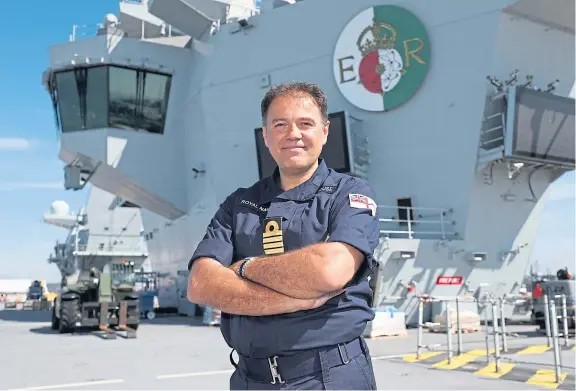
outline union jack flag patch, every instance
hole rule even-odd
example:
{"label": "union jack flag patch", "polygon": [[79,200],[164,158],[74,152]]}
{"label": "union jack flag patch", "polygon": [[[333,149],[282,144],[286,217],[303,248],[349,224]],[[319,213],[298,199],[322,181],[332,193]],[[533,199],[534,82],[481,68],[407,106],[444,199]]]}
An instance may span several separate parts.
{"label": "union jack flag patch", "polygon": [[372,216],[376,215],[377,206],[374,200],[364,195],[358,194],[349,194],[350,207],[354,208],[365,209],[370,209]]}

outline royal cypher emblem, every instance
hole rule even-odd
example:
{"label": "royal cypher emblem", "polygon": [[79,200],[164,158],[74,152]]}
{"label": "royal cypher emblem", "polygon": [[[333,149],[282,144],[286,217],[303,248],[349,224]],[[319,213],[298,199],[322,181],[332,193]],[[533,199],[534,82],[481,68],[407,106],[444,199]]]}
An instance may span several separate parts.
{"label": "royal cypher emblem", "polygon": [[416,16],[404,8],[391,5],[384,5],[369,8],[356,15],[343,30],[338,40],[334,53],[334,74],[341,93],[354,105],[367,111],[384,111],[397,107],[411,98],[422,84],[427,74],[430,58],[430,46],[426,29]]}

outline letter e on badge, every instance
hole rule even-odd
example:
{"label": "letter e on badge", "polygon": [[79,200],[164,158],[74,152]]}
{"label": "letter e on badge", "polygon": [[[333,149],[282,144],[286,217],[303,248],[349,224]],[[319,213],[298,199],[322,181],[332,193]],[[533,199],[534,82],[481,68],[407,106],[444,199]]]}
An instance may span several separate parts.
{"label": "letter e on badge", "polygon": [[284,252],[283,236],[282,225],[282,217],[272,217],[264,219],[263,242],[263,250],[266,255],[279,254]]}
{"label": "letter e on badge", "polygon": [[349,194],[350,207],[354,208],[365,209],[370,209],[372,216],[376,215],[377,206],[374,200],[364,195],[358,194]]}

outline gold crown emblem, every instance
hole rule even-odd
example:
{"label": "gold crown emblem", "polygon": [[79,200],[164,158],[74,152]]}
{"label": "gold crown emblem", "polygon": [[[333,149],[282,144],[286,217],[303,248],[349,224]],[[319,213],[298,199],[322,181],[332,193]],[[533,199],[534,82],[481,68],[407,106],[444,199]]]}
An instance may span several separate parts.
{"label": "gold crown emblem", "polygon": [[[379,49],[390,49],[394,47],[397,35],[396,30],[390,25],[386,23],[378,23],[374,22],[372,25],[365,28],[358,38],[357,45],[363,57],[370,53]],[[368,33],[371,33],[372,39],[368,37]]]}

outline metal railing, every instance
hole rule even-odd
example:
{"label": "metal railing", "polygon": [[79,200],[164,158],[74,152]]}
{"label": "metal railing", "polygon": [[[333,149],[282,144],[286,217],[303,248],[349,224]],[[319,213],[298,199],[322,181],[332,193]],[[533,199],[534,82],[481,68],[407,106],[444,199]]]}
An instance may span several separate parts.
{"label": "metal railing", "polygon": [[164,35],[152,36],[147,37],[146,21],[142,20],[140,23],[140,29],[136,31],[133,27],[129,30],[123,30],[123,24],[119,21],[111,25],[107,25],[103,22],[99,23],[79,25],[75,24],[72,27],[72,31],[69,38],[69,42],[76,42],[80,37],[85,38],[92,38],[102,34],[100,33],[106,30],[108,34],[115,35],[127,35],[128,37],[141,39],[152,38],[170,37],[174,35],[173,27],[170,25],[161,26],[164,32]]}
{"label": "metal railing", "polygon": [[[386,235],[393,235],[413,239],[415,236],[429,238],[431,237],[445,239],[456,237],[459,234],[450,228],[456,223],[447,217],[454,210],[450,209],[417,207],[405,207],[382,205],[378,205],[380,212],[381,234]],[[401,219],[398,217],[384,217],[389,211],[399,214],[401,210],[405,212],[407,218]]]}
{"label": "metal railing", "polygon": [[139,253],[146,254],[146,249],[144,245],[133,243],[129,244],[119,243],[115,244],[111,243],[101,243],[99,244],[93,243],[89,244],[77,244],[75,252],[79,253],[83,252],[94,253],[132,253],[130,254]]}
{"label": "metal railing", "polygon": [[[484,326],[486,357],[486,363],[490,364],[493,354],[494,368],[495,373],[501,373],[501,363],[504,358],[500,356],[500,350],[506,353],[508,352],[508,336],[519,336],[514,333],[507,333],[506,328],[504,304],[517,298],[508,295],[496,298],[488,297],[479,300],[470,296],[439,297],[419,296],[418,315],[418,326],[416,359],[420,360],[424,349],[433,350],[441,346],[441,344],[427,345],[423,343],[424,313],[424,304],[433,302],[444,303],[446,307],[445,316],[447,340],[446,345],[447,363],[451,365],[454,357],[453,340],[452,309],[449,304],[455,303],[456,318],[457,354],[461,355],[463,351],[462,328],[460,316],[460,302],[474,302],[484,305]],[[560,338],[558,330],[558,319],[562,323],[564,346],[569,346],[569,336],[567,306],[567,295],[554,295],[552,301],[544,294],[546,338],[548,342],[548,347],[552,347],[555,372],[555,382],[560,385],[563,381],[562,370],[563,366],[560,351]],[[561,315],[557,314],[555,299],[561,298]],[[492,331],[489,327],[489,311],[491,313]],[[494,348],[491,355],[490,342],[492,336]],[[502,349],[499,347],[502,342]]]}

